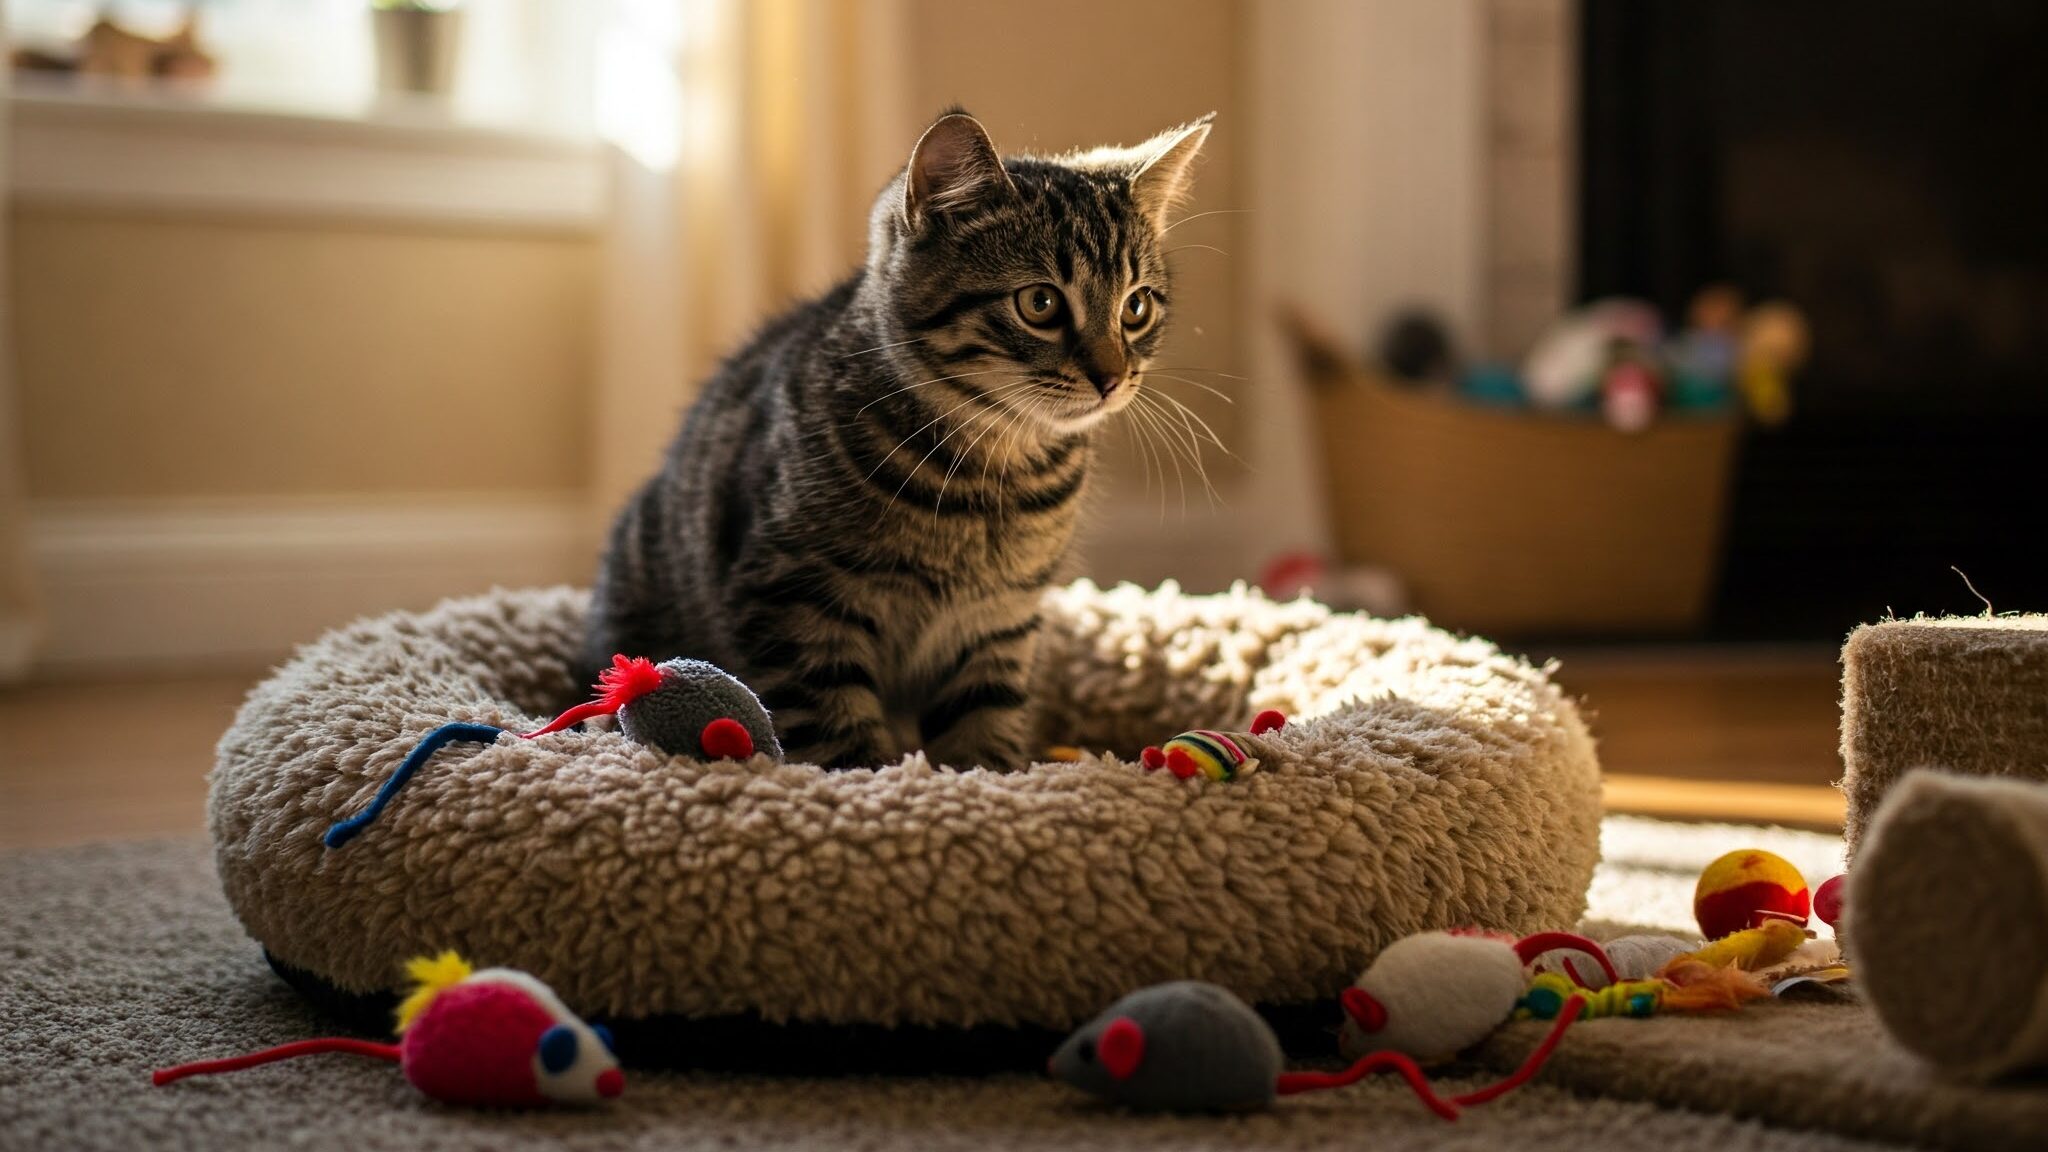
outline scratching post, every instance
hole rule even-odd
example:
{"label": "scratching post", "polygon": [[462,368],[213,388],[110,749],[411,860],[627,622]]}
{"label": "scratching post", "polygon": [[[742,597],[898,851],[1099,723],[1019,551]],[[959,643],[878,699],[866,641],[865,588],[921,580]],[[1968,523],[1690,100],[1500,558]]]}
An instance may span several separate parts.
{"label": "scratching post", "polygon": [[1851,634],[1843,650],[1842,786],[1847,796],[1846,843],[1852,858],[1879,803],[1907,772],[1923,767],[1972,776],[2003,776],[2048,781],[2048,615],[1899,620],[1860,627]]}
{"label": "scratching post", "polygon": [[1858,982],[1881,1021],[1901,1045],[1951,1073],[1978,1079],[2048,1065],[2048,784],[1913,772],[1897,785],[1872,819],[1864,851],[1849,875],[1847,940]]}

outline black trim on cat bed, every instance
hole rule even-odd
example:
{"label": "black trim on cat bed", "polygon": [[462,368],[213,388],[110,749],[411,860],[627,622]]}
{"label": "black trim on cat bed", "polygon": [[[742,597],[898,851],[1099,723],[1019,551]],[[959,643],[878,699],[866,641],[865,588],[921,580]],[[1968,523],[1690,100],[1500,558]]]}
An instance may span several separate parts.
{"label": "black trim on cat bed", "polygon": [[[613,1034],[621,1062],[627,1067],[796,1076],[888,1075],[948,1075],[975,1076],[1040,1071],[1066,1034],[1047,1028],[986,1025],[967,1027],[844,1025],[809,1022],[771,1023],[752,1013],[703,1018],[673,1016],[601,1020]],[[398,998],[394,993],[348,993],[316,975],[282,962],[266,950],[263,955],[273,971],[323,1015],[365,1035],[388,1036]],[[1258,1008],[1290,1054],[1303,1058],[1334,1056],[1339,1009],[1335,1000]]]}

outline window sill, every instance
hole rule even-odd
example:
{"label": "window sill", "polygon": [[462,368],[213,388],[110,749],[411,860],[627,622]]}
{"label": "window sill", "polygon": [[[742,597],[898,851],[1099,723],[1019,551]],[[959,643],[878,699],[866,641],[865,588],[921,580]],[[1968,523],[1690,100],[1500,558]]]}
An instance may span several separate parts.
{"label": "window sill", "polygon": [[129,90],[34,82],[18,76],[10,101],[9,191],[19,202],[159,210],[325,216],[587,231],[600,224],[608,199],[603,148],[589,137],[470,119],[431,102],[384,102],[363,106],[248,102],[205,91]]}

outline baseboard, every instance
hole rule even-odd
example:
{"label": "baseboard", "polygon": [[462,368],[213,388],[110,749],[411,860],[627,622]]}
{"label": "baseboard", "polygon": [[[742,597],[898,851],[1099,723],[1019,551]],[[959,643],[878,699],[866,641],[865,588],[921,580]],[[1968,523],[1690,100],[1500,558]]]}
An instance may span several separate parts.
{"label": "baseboard", "polygon": [[299,643],[366,613],[427,607],[443,597],[507,586],[588,582],[602,535],[602,518],[579,496],[390,502],[276,501],[37,502],[31,508],[30,547],[44,602],[37,675],[71,675],[109,668],[229,666],[273,663]]}
{"label": "baseboard", "polygon": [[[318,500],[36,501],[31,510],[30,551],[43,598],[35,676],[102,675],[109,666],[141,670],[265,665],[325,630],[368,613],[427,607],[441,598],[508,586],[588,582],[593,571],[605,519],[581,496],[556,499],[483,499],[389,502]],[[1080,544],[1086,570],[1102,583],[1128,579],[1149,586],[1171,577],[1191,591],[1216,591],[1255,572],[1258,548],[1217,548],[1217,540],[1250,540],[1227,504],[1211,507],[1205,502],[1182,512],[1177,502],[1162,513],[1155,503],[1107,508],[1091,520]]]}

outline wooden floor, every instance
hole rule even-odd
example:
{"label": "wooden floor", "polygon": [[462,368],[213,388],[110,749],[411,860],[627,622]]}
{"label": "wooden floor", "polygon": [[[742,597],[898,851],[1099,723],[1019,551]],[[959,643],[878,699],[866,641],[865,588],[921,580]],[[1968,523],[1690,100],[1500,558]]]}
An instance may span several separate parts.
{"label": "wooden floor", "polygon": [[1772,822],[1838,830],[1843,818],[1843,796],[1831,785],[1842,775],[1839,754],[1840,678],[1837,652],[1826,646],[1774,649],[1742,647],[1559,652],[1558,682],[1579,698],[1599,742],[1610,810],[1690,818]]}
{"label": "wooden floor", "polygon": [[[1840,827],[1842,799],[1829,785],[1837,777],[1838,673],[1833,652],[1824,649],[1752,650],[1661,649],[1653,651],[1563,651],[1559,679],[1582,703],[1600,741],[1610,809],[1693,818],[1768,821],[1823,828]],[[197,831],[204,827],[205,778],[216,742],[258,670],[177,678],[0,688],[0,849]]]}
{"label": "wooden floor", "polygon": [[176,679],[53,684],[0,689],[0,848],[49,845],[195,831],[204,827],[205,776],[211,765],[214,745],[229,723],[244,693],[260,671]]}

